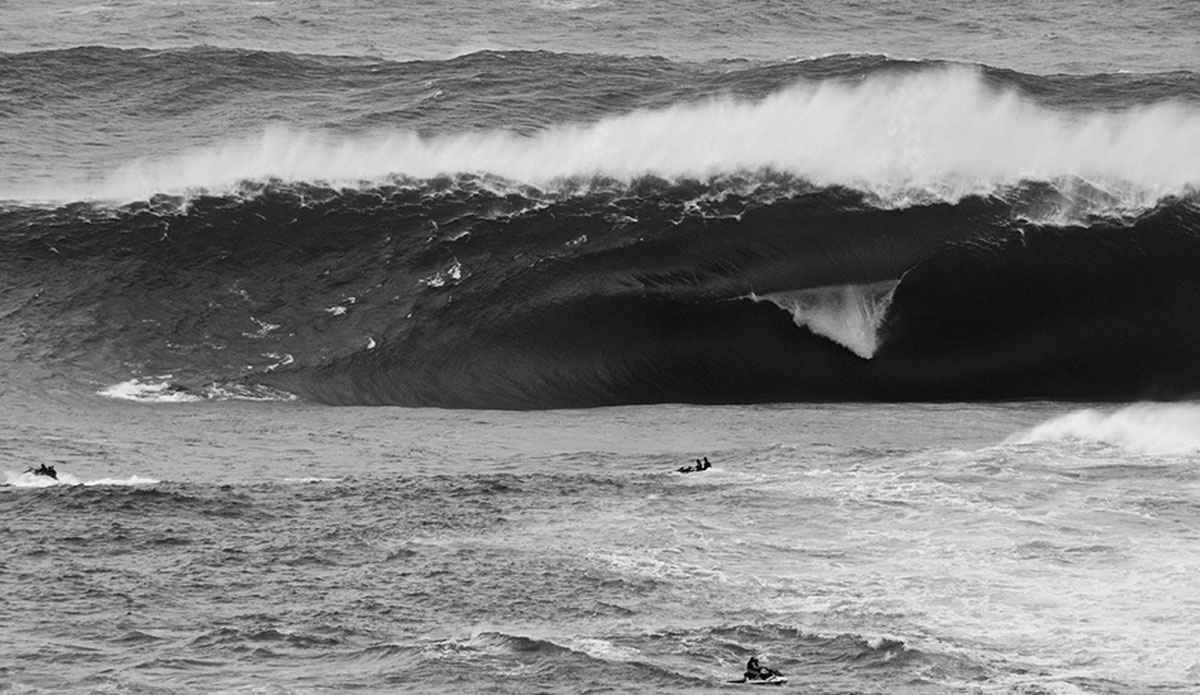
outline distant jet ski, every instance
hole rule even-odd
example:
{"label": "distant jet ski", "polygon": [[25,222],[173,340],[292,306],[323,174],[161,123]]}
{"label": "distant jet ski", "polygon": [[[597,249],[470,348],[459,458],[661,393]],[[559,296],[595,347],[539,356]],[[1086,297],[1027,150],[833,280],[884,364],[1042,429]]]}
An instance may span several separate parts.
{"label": "distant jet ski", "polygon": [[45,476],[55,480],[57,480],[57,473],[54,467],[43,464],[38,468],[29,467],[25,472],[30,473],[34,475]]}
{"label": "distant jet ski", "polygon": [[760,665],[757,657],[751,657],[748,662],[745,672],[741,680],[732,680],[727,682],[734,683],[752,685],[783,685],[789,681],[779,670]]}
{"label": "distant jet ski", "polygon": [[676,471],[682,473],[687,473],[703,471],[712,467],[706,456],[702,459],[695,459],[695,463],[693,466],[681,467]]}

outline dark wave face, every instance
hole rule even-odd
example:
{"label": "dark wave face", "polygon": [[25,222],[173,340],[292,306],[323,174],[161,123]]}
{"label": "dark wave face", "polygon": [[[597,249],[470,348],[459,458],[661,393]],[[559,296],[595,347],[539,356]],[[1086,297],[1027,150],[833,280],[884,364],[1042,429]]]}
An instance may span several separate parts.
{"label": "dark wave face", "polygon": [[[1200,385],[1200,280],[1200,210],[1176,200],[1132,220],[1060,227],[1014,221],[1014,202],[980,198],[887,211],[866,205],[859,194],[784,180],[766,182],[780,197],[713,195],[713,185],[640,181],[631,189],[549,198],[488,192],[474,180],[449,180],[356,191],[271,186],[248,198],[199,198],[180,212],[163,200],[108,211],[81,205],[3,214],[6,334],[18,357],[83,377],[109,379],[171,374],[176,385],[198,388],[215,381],[227,392],[262,384],[327,403],[529,408],[671,401],[726,402],[845,399],[1110,398],[1186,394]],[[1046,191],[1026,188],[1018,196],[1039,199]]]}
{"label": "dark wave face", "polygon": [[[327,403],[496,408],[580,407],[624,403],[1175,397],[1200,388],[1200,206],[1200,108],[1193,74],[1039,77],[986,68],[846,56],[784,64],[682,64],[654,59],[515,53],[477,54],[447,62],[401,63],[211,50],[153,52],[82,49],[1,57],[2,79],[32,93],[38,75],[55,74],[51,124],[37,132],[33,101],[6,107],[21,136],[8,144],[0,212],[0,348],[9,378],[102,387],[135,379],[161,396],[303,397]],[[118,137],[92,152],[63,111],[78,95],[111,120]],[[147,154],[172,138],[174,117],[203,124],[189,146]],[[198,64],[210,70],[211,90],[195,77]],[[327,95],[359,95],[334,109]],[[104,90],[87,91],[96,75],[105,75]],[[125,148],[120,133],[146,132]],[[261,129],[276,115],[287,127]]]}

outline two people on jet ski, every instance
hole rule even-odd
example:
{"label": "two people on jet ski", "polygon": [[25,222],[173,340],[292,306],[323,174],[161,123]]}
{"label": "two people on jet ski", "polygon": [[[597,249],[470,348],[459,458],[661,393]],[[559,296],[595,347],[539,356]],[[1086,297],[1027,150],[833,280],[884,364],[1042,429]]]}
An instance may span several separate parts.
{"label": "two people on jet ski", "polygon": [[43,463],[40,467],[36,469],[32,467],[28,468],[26,472],[36,475],[46,476],[51,478],[57,480],[57,474],[53,466],[48,466]]}

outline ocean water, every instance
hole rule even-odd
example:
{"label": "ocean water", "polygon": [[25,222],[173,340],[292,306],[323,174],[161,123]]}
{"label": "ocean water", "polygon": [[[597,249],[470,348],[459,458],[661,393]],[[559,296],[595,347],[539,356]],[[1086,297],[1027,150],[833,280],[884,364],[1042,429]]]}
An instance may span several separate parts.
{"label": "ocean water", "polygon": [[[524,412],[322,407],[299,403],[236,403],[128,404],[6,420],[6,459],[57,463],[58,484],[10,470],[4,496],[4,679],[7,692],[700,692],[726,689],[753,653],[791,677],[787,689],[810,693],[1191,693],[1200,677],[1193,639],[1200,606],[1196,405],[1143,405],[1085,411],[1054,404],[659,406]],[[693,455],[707,455],[714,468],[692,475],[674,472]]]}
{"label": "ocean water", "polygon": [[[1188,3],[881,3],[532,1],[464,2],[91,2],[0,3],[0,566],[0,693],[697,693],[734,688],[750,655],[784,672],[797,693],[1116,695],[1200,691],[1200,597],[1200,280],[1200,11]],[[677,472],[703,456],[711,470]],[[54,465],[57,480],[27,471]]]}

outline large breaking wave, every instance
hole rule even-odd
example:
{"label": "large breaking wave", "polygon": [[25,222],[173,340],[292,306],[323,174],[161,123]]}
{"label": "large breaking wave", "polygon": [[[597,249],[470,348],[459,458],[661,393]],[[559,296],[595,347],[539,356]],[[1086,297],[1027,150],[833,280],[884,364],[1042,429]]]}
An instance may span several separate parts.
{"label": "large breaking wave", "polygon": [[56,181],[55,186],[5,184],[0,221],[3,346],[10,374],[34,373],[173,401],[195,396],[278,397],[294,394],[328,403],[527,408],[677,401],[714,403],[799,400],[1179,397],[1200,387],[1200,205],[1200,111],[1192,94],[1164,100],[1176,78],[1155,82],[1155,99],[1112,100],[1099,86],[1056,83],[975,67],[843,61],[763,87],[772,68],[746,71],[763,94],[723,93],[530,128],[479,128],[443,134],[392,128],[340,134],[312,129],[279,128],[133,161],[93,175]]}

